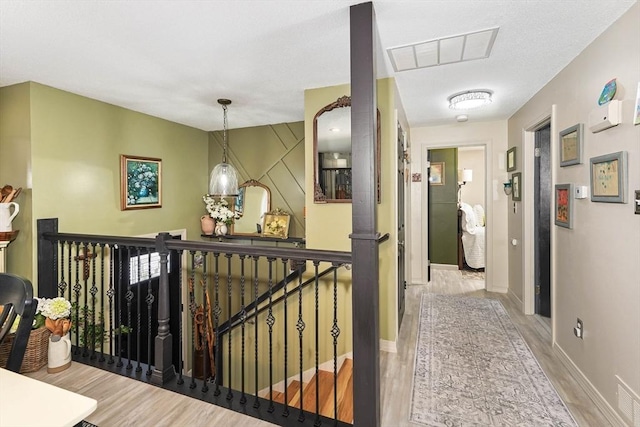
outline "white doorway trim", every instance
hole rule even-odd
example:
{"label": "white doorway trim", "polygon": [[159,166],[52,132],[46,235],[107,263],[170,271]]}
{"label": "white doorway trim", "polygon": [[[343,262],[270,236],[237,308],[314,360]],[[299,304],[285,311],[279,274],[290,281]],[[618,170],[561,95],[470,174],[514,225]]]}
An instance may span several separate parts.
{"label": "white doorway trim", "polygon": [[489,171],[493,171],[493,153],[491,141],[483,140],[464,140],[462,141],[446,141],[421,144],[422,163],[421,168],[421,173],[424,178],[422,181],[422,199],[421,214],[422,228],[421,245],[423,257],[423,264],[421,267],[422,283],[427,283],[427,269],[426,267],[428,240],[429,239],[427,226],[429,209],[428,202],[428,167],[427,159],[429,150],[434,149],[480,146],[484,147],[485,167],[485,174],[483,178],[485,183],[485,201],[484,205],[486,220],[485,245],[485,287],[487,291],[506,293],[506,289],[494,289],[493,270],[494,261],[493,258],[493,233],[494,229],[493,218],[493,191],[492,180],[488,179],[488,175]]}

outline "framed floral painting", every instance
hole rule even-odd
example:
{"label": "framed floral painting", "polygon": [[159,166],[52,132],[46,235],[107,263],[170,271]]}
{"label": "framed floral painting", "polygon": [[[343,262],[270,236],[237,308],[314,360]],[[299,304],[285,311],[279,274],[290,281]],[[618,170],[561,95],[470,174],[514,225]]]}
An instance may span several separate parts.
{"label": "framed floral painting", "polygon": [[264,217],[262,229],[262,235],[265,237],[270,237],[287,239],[288,237],[290,218],[289,214],[282,214],[266,213]]}
{"label": "framed floral painting", "polygon": [[125,155],[121,155],[121,210],[153,208],[158,208],[162,206],[162,202],[161,159]]}

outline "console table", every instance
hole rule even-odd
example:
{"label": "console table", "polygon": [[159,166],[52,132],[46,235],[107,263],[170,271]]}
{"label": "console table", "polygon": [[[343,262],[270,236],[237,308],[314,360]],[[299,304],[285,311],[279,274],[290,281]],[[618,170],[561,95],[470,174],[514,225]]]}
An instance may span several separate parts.
{"label": "console table", "polygon": [[287,246],[292,245],[297,248],[304,247],[305,243],[305,238],[291,237],[284,239],[281,238],[265,237],[257,235],[228,235],[222,236],[202,234],[201,237],[212,239],[216,239],[220,242],[232,242],[243,243],[247,240],[252,245],[265,245],[265,243],[271,243],[278,247],[282,245]]}

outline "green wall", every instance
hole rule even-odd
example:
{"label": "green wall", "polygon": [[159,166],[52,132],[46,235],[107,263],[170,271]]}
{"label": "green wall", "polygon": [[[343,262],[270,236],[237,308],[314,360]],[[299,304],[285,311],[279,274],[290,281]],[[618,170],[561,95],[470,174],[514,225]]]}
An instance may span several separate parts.
{"label": "green wall", "polygon": [[[22,224],[21,232],[31,233],[31,242],[17,241],[12,244],[9,268],[34,280],[37,276],[35,242],[36,220],[40,218],[60,218],[59,229],[64,232],[131,236],[186,228],[189,239],[197,239],[200,234],[200,218],[205,210],[200,197],[208,191],[208,132],[171,122],[35,83],[26,83],[29,89],[30,135],[31,152],[29,160],[31,173],[32,205],[29,223]],[[120,154],[162,158],[162,208],[120,211]],[[25,110],[23,95],[12,108]],[[3,156],[7,144],[3,136],[0,145]],[[29,171],[17,170],[16,175],[28,175]],[[23,270],[30,264],[31,273]]]}
{"label": "green wall", "polygon": [[[304,181],[305,173],[304,167],[305,141],[304,122],[294,122],[228,130],[228,160],[237,168],[239,175],[239,183],[254,179],[269,187],[271,194],[271,207],[283,209],[292,215],[289,230],[289,237],[305,237],[304,205],[305,201]],[[209,145],[209,171],[222,160],[223,135],[221,131],[210,132]]]}
{"label": "green wall", "polygon": [[457,265],[457,148],[439,149],[430,150],[431,156],[431,162],[444,162],[444,185],[429,185],[430,198],[429,211],[429,232],[430,258],[431,262],[437,264],[448,264]]}
{"label": "green wall", "polygon": [[[390,240],[380,245],[379,262],[380,338],[384,340],[395,341],[397,336],[397,266],[397,245],[396,176],[396,112],[395,81],[391,78],[377,80],[377,102],[380,113],[381,139],[381,202],[377,206],[377,229],[380,234],[390,233]],[[350,94],[350,85],[336,86],[305,90],[306,170],[306,235],[308,248],[351,251],[351,241],[348,237],[352,230],[352,203],[314,203],[313,196],[314,171],[313,166],[313,118],[318,111],[342,96]],[[349,306],[344,314],[350,318],[351,311]],[[350,270],[344,280],[350,284]]]}

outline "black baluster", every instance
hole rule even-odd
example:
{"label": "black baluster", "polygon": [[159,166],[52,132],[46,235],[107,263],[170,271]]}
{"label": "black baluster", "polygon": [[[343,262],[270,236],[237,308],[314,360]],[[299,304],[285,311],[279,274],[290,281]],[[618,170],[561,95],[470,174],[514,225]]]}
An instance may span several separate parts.
{"label": "black baluster", "polygon": [[258,255],[253,257],[254,265],[254,273],[253,277],[254,289],[254,350],[254,366],[255,396],[253,407],[257,409],[260,405],[260,401],[258,397],[259,388],[258,363],[259,359],[258,354],[259,347],[258,346],[258,298],[259,291],[258,287],[259,283],[258,274],[258,263],[259,259]]}
{"label": "black baluster", "polygon": [[[182,289],[183,287],[182,274],[178,274],[179,280],[180,310],[180,314],[178,317],[179,332],[178,349],[179,359],[176,363],[178,367],[178,375],[177,384],[180,385],[184,384],[183,373],[184,362],[183,357],[183,320],[182,315],[184,308],[184,302],[182,298]],[[177,251],[180,262],[180,272],[182,267],[182,256],[184,251],[181,249]]]}
{"label": "black baluster", "polygon": [[318,408],[319,408],[319,358],[319,270],[319,261],[314,261],[314,272],[315,310],[315,374],[316,382],[315,386],[316,412],[316,416],[314,426],[318,427],[322,425]]}
{"label": "black baluster", "polygon": [[274,412],[275,408],[273,404],[273,353],[272,344],[273,326],[275,323],[275,319],[273,315],[272,305],[273,285],[273,263],[276,258],[267,258],[269,267],[268,280],[268,314],[266,320],[268,326],[269,342],[269,403],[268,412],[270,413]]}
{"label": "black baluster", "polygon": [[[129,275],[126,279],[123,277],[126,281],[127,285],[127,291],[125,296],[127,303],[127,326],[130,331],[133,331],[132,324],[132,303],[134,296],[132,289],[131,282],[131,277],[130,270],[131,264],[130,259],[132,258],[128,255],[127,259]],[[129,370],[133,368],[131,361],[131,332],[127,335],[127,361],[126,369]],[[130,249],[128,247],[126,252],[129,253]],[[135,333],[139,334],[139,327],[137,332]],[[139,342],[139,336],[138,339]]]}
{"label": "black baluster", "polygon": [[78,259],[83,261],[82,275],[83,279],[83,286],[82,288],[84,313],[83,314],[83,319],[84,331],[83,333],[84,343],[82,356],[89,356],[89,349],[90,341],[89,343],[90,333],[89,317],[88,294],[88,278],[86,272],[86,262],[88,262],[88,247],[86,241],[82,246],[82,255],[78,254]]}
{"label": "black baluster", "polygon": [[283,289],[284,321],[284,362],[283,366],[284,370],[284,404],[283,417],[289,417],[288,394],[287,396],[288,371],[287,367],[288,363],[288,316],[287,303],[288,299],[287,294],[287,271],[288,259],[282,259],[283,267]]}
{"label": "black baluster", "polygon": [[196,306],[194,289],[195,285],[195,272],[196,268],[195,251],[190,251],[191,259],[191,274],[189,284],[189,308],[191,317],[192,333],[191,342],[192,364],[191,362],[192,372],[191,381],[189,387],[191,389],[196,389],[195,372],[196,361],[195,357],[196,347],[196,324],[195,322]]}
{"label": "black baluster", "polygon": [[340,334],[340,330],[338,326],[337,311],[337,269],[338,265],[334,265],[335,268],[333,272],[333,317],[333,326],[331,332],[333,339],[334,367],[334,418],[337,422],[338,417],[337,392],[337,339]]}
{"label": "black baluster", "polygon": [[151,367],[152,353],[152,309],[155,298],[152,291],[151,258],[151,251],[148,247],[147,251],[148,261],[148,270],[147,291],[147,295],[145,301],[147,304],[147,311],[148,315],[147,324],[147,368],[146,375],[151,377],[152,371]]}
{"label": "black baluster", "polygon": [[[122,258],[123,250],[116,245],[115,247],[118,251],[118,263],[119,267],[118,270],[119,272],[117,280],[117,285],[118,291],[117,293],[118,297],[116,301],[117,309],[118,327],[122,326],[122,301],[123,289],[122,285],[123,281],[123,276],[122,265],[123,267]],[[123,367],[122,356],[122,343],[122,332],[118,336],[118,358],[117,367]],[[127,335],[127,342],[131,333],[130,324],[128,323],[127,325],[129,333]]]}
{"label": "black baluster", "polygon": [[116,314],[115,312],[117,304],[114,304],[115,288],[115,281],[114,272],[115,268],[114,251],[114,246],[107,246],[109,249],[109,270],[110,274],[109,279],[109,288],[107,292],[109,303],[109,309],[111,326],[111,330],[109,334],[109,355],[108,364],[112,364],[115,362],[113,356],[115,350],[113,344],[115,338],[114,331],[121,331],[115,327],[120,326],[116,324]]}
{"label": "black baluster", "polygon": [[241,306],[240,310],[241,322],[241,395],[240,402],[243,406],[246,402],[245,387],[245,323],[246,319],[245,302],[245,255],[240,255],[241,265],[241,275],[240,279],[241,297]]}
{"label": "black baluster", "polygon": [[[82,288],[79,280],[79,261],[76,256],[75,263],[75,270],[76,274],[74,287],[75,305],[75,317],[77,325],[76,332],[76,347],[75,354],[79,354],[80,350],[80,345],[79,340],[81,332],[79,327],[80,321],[80,292]],[[75,250],[77,255],[80,252],[79,247],[80,247],[79,242],[75,242]]]}
{"label": "black baluster", "polygon": [[[136,336],[136,356],[137,362],[135,372],[142,372],[141,361],[141,343],[142,339],[141,330],[142,321],[141,316],[142,307],[141,292],[142,283],[141,268],[141,248],[136,247],[137,267],[137,275],[135,283],[136,285],[136,323],[137,327]],[[149,250],[147,248],[147,255],[149,254]],[[150,334],[149,330],[146,334]]]}
{"label": "black baluster", "polygon": [[59,245],[55,245],[56,249],[54,252],[54,256],[53,260],[54,266],[57,262],[57,256],[58,248],[60,251],[60,280],[57,286],[58,288],[58,294],[60,297],[64,297],[64,292],[67,286],[67,285],[64,279],[64,242],[60,242]]}
{"label": "black baluster", "polygon": [[[67,259],[68,263],[67,279],[68,287],[67,286],[68,292],[68,300],[72,302],[72,285],[71,287],[72,279],[72,242],[67,242],[68,255]],[[76,331],[78,331],[77,325],[76,327]],[[78,333],[76,333],[76,338],[78,335]],[[77,315],[75,319],[78,319]],[[76,342],[76,348],[78,344]]]}
{"label": "black baluster", "polygon": [[216,252],[213,254],[214,258],[214,305],[213,310],[215,337],[215,350],[214,348],[215,362],[214,364],[215,372],[211,372],[214,377],[214,382],[215,386],[214,395],[218,397],[221,393],[220,389],[221,375],[218,374],[222,371],[222,358],[220,357],[221,353],[221,340],[219,328],[220,324],[220,317],[221,311],[219,303],[219,253]]}
{"label": "black baluster", "polygon": [[96,322],[96,295],[98,291],[96,284],[96,262],[95,258],[96,250],[96,243],[91,243],[92,247],[91,251],[87,250],[85,257],[85,262],[90,262],[92,274],[92,285],[90,289],[91,297],[91,307],[92,325],[90,333],[91,337],[91,355],[90,359],[92,360],[96,359],[96,334],[102,343],[102,333],[104,326],[102,320],[102,312],[98,316],[100,323]]}
{"label": "black baluster", "polygon": [[295,266],[298,272],[298,291],[299,305],[298,307],[299,311],[298,320],[296,326],[299,336],[299,351],[300,383],[300,387],[299,391],[300,395],[300,410],[298,418],[298,421],[303,422],[305,418],[303,410],[303,386],[302,388],[303,380],[303,332],[306,326],[303,320],[303,303],[302,280],[302,269],[303,261],[295,261]]}
{"label": "black baluster", "polygon": [[[100,296],[100,308],[102,329],[100,347],[100,353],[99,362],[105,362],[104,351],[104,339],[106,335],[106,327],[104,313],[104,297],[105,293],[104,286],[104,258],[105,244],[100,244]],[[111,334],[111,331],[109,331],[109,338]],[[95,252],[95,245],[94,250]]]}
{"label": "black baluster", "polygon": [[224,254],[227,259],[227,309],[229,325],[230,325],[227,335],[228,345],[228,377],[229,377],[227,381],[228,385],[228,392],[226,398],[227,400],[231,400],[233,398],[232,387],[232,342],[231,335],[232,337],[231,322],[231,315],[232,299],[231,294],[232,286],[231,263],[232,254]]}

